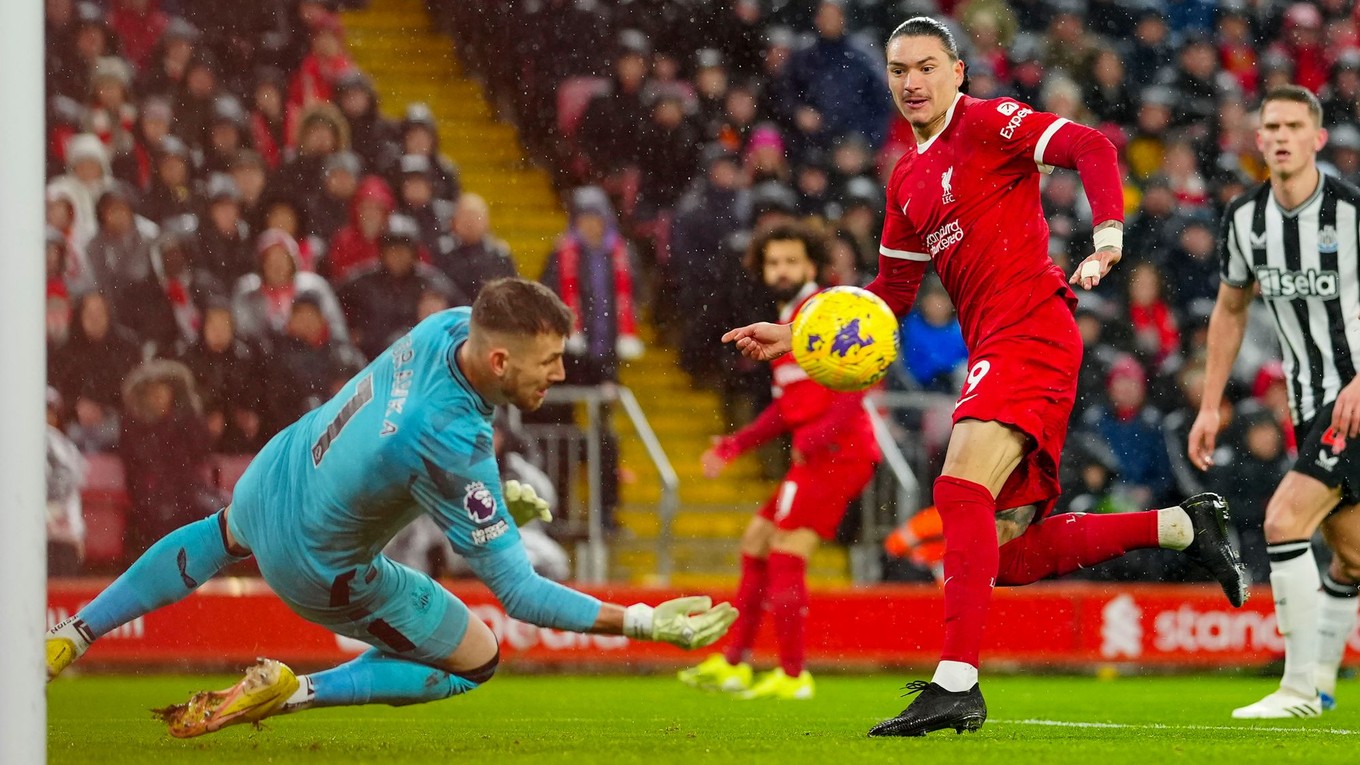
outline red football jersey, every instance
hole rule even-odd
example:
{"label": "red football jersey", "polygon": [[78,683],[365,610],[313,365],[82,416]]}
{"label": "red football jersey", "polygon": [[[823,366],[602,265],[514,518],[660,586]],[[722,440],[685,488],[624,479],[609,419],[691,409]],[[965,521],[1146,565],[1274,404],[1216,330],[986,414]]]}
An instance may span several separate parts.
{"label": "red football jersey", "polygon": [[908,307],[927,262],[933,262],[944,286],[955,304],[966,343],[972,348],[980,338],[1021,321],[1037,304],[1057,294],[1070,301],[1075,299],[1062,272],[1048,255],[1049,230],[1041,208],[1039,174],[1052,171],[1045,159],[1058,131],[1071,122],[1008,98],[981,100],[961,94],[947,112],[943,129],[923,144],[909,146],[894,168],[886,191],[887,207],[880,249],[880,275],[870,287],[900,313]]}

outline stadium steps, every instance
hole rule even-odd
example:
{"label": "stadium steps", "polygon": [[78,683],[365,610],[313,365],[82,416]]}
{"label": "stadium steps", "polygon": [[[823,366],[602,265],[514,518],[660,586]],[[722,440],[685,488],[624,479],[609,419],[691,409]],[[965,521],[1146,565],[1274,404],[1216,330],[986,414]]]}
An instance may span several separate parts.
{"label": "stadium steps", "polygon": [[[492,209],[492,231],[509,243],[521,274],[536,279],[557,237],[568,223],[547,173],[527,162],[514,127],[495,118],[477,82],[462,72],[451,39],[434,32],[421,0],[373,0],[367,9],[343,14],[349,51],[357,65],[372,76],[384,114],[399,120],[409,102],[422,101],[429,105],[438,120],[442,150],[458,164],[464,189],[484,195]],[[658,345],[649,325],[644,321],[645,356],[622,365],[620,381],[634,392],[679,476],[681,504],[704,509],[682,513],[676,529],[676,582],[703,581],[719,587],[731,583],[737,573],[736,539],[754,511],[773,489],[751,456],[737,461],[716,481],[702,478],[698,460],[713,435],[726,432],[717,395],[691,388],[687,375],[679,369],[674,350]],[[622,581],[651,582],[655,574],[654,539],[659,527],[655,510],[661,495],[659,476],[622,410],[614,414],[625,478],[620,486],[622,507],[618,515],[628,540],[616,542],[611,574]],[[845,583],[848,568],[840,551],[822,552],[817,576],[828,582]]]}
{"label": "stadium steps", "polygon": [[[729,590],[735,587],[740,569],[740,552],[736,536],[749,518],[749,512],[733,518],[726,506],[686,506],[677,517],[676,529],[689,535],[677,535],[671,547],[673,572],[669,582],[671,586],[690,591]],[[615,541],[611,547],[610,578],[646,585],[659,583],[656,573],[658,564],[655,540],[637,538]],[[828,588],[843,587],[850,583],[845,573],[849,565],[848,552],[842,547],[824,545],[818,549],[809,562],[808,579],[810,586]]]}

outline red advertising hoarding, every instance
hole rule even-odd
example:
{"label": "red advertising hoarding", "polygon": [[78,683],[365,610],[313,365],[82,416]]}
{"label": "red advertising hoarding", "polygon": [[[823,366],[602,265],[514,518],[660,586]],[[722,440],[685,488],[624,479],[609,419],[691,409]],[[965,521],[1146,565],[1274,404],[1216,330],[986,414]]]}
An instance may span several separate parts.
{"label": "red advertising hoarding", "polygon": [[[1087,665],[1109,663],[1194,667],[1262,663],[1279,657],[1283,650],[1268,589],[1257,588],[1244,608],[1231,609],[1217,588],[1209,585],[1139,585],[1095,583],[1055,583],[995,591],[984,647],[984,661],[1036,665]],[[212,581],[186,600],[134,621],[96,643],[83,664],[212,666],[246,664],[261,655],[301,665],[333,664],[355,655],[366,647],[298,618],[257,579],[229,578]],[[941,640],[942,601],[939,589],[927,584],[817,591],[810,593],[807,657],[813,667],[853,667],[930,664],[938,658]],[[599,664],[670,668],[693,660],[693,656],[671,646],[610,636],[582,635],[537,627],[510,619],[487,589],[476,583],[452,582],[445,584],[498,634],[506,661],[546,665]],[[50,583],[48,623],[60,621],[93,598],[106,582],[98,579]],[[615,602],[658,602],[688,592],[651,588],[604,587],[584,590]],[[757,658],[774,657],[773,636],[766,627],[756,646]],[[1359,629],[1348,640],[1348,660],[1360,660]],[[714,592],[715,600],[730,597],[730,593]]]}

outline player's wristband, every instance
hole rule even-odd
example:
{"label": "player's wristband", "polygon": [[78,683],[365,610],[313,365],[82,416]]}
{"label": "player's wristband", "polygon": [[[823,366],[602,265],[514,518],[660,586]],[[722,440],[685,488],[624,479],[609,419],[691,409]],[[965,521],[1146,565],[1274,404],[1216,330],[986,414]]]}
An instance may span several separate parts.
{"label": "player's wristband", "polygon": [[1093,236],[1094,248],[1098,251],[1104,248],[1111,247],[1122,250],[1123,242],[1123,229],[1113,226],[1111,226],[1095,231]]}
{"label": "player's wristband", "polygon": [[640,603],[625,607],[623,625],[623,633],[626,637],[634,639],[652,639],[654,607]]}

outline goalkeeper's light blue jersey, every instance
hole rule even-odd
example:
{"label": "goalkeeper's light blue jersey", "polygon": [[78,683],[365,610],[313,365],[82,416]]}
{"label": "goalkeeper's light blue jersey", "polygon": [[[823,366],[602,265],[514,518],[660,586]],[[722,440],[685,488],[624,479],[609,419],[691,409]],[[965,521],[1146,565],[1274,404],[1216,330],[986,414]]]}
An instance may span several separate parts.
{"label": "goalkeeper's light blue jersey", "polygon": [[337,575],[365,568],[393,536],[420,512],[428,513],[483,580],[506,602],[508,589],[537,601],[544,597],[559,601],[547,608],[548,626],[585,629],[594,621],[600,602],[537,577],[527,562],[517,529],[505,506],[493,447],[492,408],[472,387],[456,364],[455,353],[469,335],[470,308],[448,309],[425,319],[348,382],[334,397],[275,436],[254,459],[235,489],[230,521],[255,552],[266,578],[279,579],[283,570],[294,585],[329,588]]}

